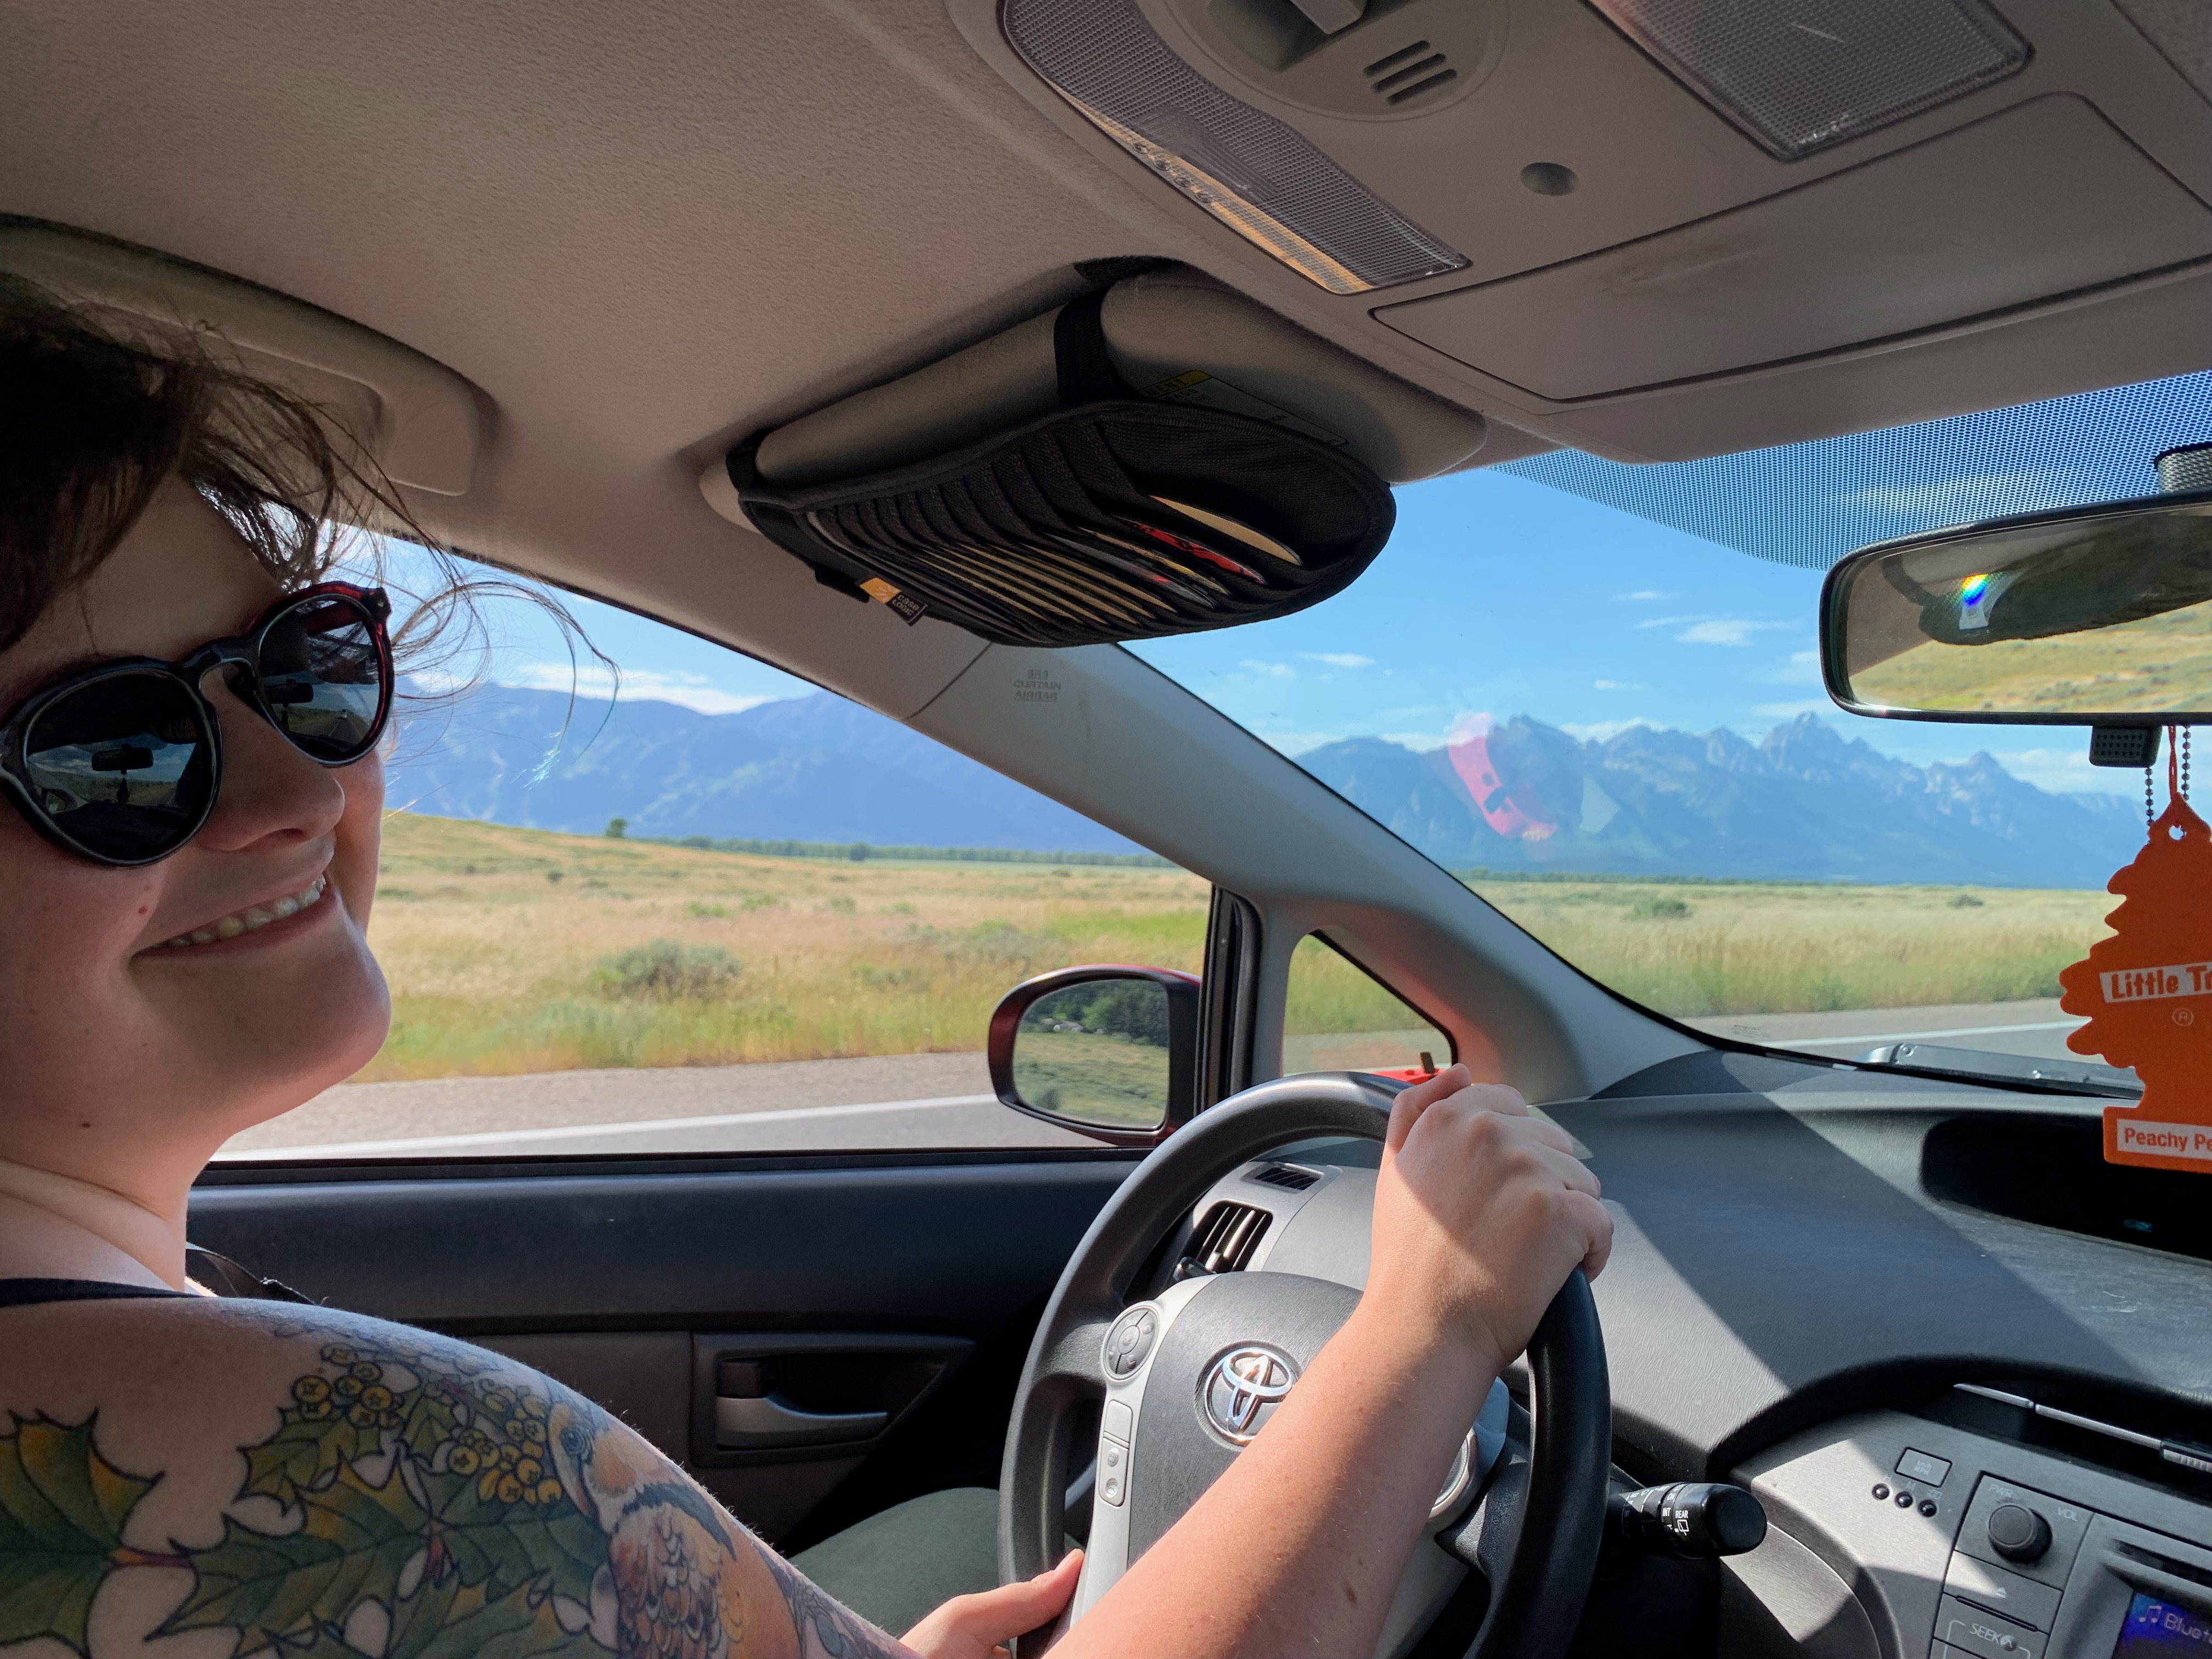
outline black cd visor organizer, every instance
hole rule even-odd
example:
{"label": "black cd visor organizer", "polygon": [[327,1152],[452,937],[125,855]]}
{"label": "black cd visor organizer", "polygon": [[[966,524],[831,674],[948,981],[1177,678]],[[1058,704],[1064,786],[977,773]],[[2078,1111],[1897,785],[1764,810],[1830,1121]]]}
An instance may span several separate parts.
{"label": "black cd visor organizer", "polygon": [[1132,641],[1208,629],[1287,615],[1340,592],[1379,554],[1392,530],[1395,507],[1387,483],[1360,460],[1327,443],[1250,415],[1136,396],[1113,368],[1102,325],[1103,288],[1068,303],[1053,322],[1060,406],[1009,429],[927,459],[866,476],[799,488],[777,488],[760,479],[753,461],[761,434],[726,457],[728,477],[750,523],[836,588],[885,604],[909,622],[936,617],[997,643],[1055,647]]}

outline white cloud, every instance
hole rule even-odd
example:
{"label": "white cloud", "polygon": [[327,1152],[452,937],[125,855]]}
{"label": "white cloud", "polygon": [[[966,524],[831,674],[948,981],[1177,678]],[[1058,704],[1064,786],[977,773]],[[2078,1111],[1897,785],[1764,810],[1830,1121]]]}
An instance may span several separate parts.
{"label": "white cloud", "polygon": [[1240,664],[1241,668],[1249,672],[1268,678],[1287,679],[1295,678],[1295,670],[1288,664],[1273,663],[1255,659],[1244,659]]}
{"label": "white cloud", "polygon": [[1655,590],[1641,590],[1633,592],[1620,593],[1615,596],[1616,601],[1631,602],[1650,602],[1662,601],[1677,597],[1675,594]]}
{"label": "white cloud", "polygon": [[1820,654],[1816,649],[1794,652],[1769,668],[1758,672],[1753,678],[1769,684],[1811,686],[1822,684],[1820,664]]}
{"label": "white cloud", "polygon": [[2133,769],[2094,767],[2087,762],[2086,738],[2079,748],[2045,748],[1994,751],[1994,757],[2014,777],[2046,791],[2107,793],[2140,798],[2141,774]]}
{"label": "white cloud", "polygon": [[1739,647],[1749,644],[1752,635],[1760,631],[1796,628],[1798,624],[1790,623],[1723,618],[1698,621],[1674,638],[1679,643]]}
{"label": "white cloud", "polygon": [[1593,689],[1599,690],[1641,690],[1648,688],[1643,684],[1622,682],[1604,678],[1593,681]]}
{"label": "white cloud", "polygon": [[1375,665],[1376,659],[1362,654],[1349,653],[1299,653],[1307,659],[1322,663],[1330,666],[1345,669],[1360,669]]}
{"label": "white cloud", "polygon": [[1582,724],[1566,723],[1561,728],[1583,742],[1605,742],[1626,731],[1639,727],[1661,729],[1656,723],[1644,717],[1636,717],[1626,720]]}
{"label": "white cloud", "polygon": [[571,692],[580,697],[597,699],[616,695],[623,701],[664,701],[709,714],[739,713],[779,699],[769,695],[740,695],[718,689],[704,675],[637,670],[623,671],[618,682],[601,665],[546,662],[528,665],[496,683],[511,688]]}
{"label": "white cloud", "polygon": [[1704,622],[1708,619],[1701,616],[1677,616],[1646,618],[1634,624],[1638,629],[1642,629],[1675,626]]}
{"label": "white cloud", "polygon": [[1418,752],[1425,752],[1446,747],[1449,734],[1422,732],[1394,732],[1377,734],[1384,739]]}

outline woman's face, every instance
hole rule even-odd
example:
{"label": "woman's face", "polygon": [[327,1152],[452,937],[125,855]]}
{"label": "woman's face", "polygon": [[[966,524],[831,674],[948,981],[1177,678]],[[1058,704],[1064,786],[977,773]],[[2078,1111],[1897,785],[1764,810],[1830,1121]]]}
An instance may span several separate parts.
{"label": "woman's face", "polygon": [[[382,775],[377,756],[333,771],[302,757],[211,673],[202,686],[219,715],[224,764],[220,796],[207,825],[176,855],[140,869],[100,867],[52,845],[7,806],[0,814],[0,1156],[137,1194],[198,1166],[230,1134],[281,1113],[356,1071],[379,1048],[389,1022],[388,993],[363,937],[376,873]],[[245,631],[280,593],[276,583],[221,518],[184,483],[171,482],[111,557],[0,656],[0,715],[46,682],[93,661],[130,655],[176,660],[210,640]],[[267,925],[241,927],[309,891],[326,878],[315,902]]]}

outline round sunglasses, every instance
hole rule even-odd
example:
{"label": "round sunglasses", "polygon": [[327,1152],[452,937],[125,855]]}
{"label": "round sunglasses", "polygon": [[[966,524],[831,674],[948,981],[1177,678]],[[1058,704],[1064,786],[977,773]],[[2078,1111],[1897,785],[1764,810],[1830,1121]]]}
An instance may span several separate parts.
{"label": "round sunglasses", "polygon": [[333,582],[303,590],[278,602],[246,634],[210,642],[177,662],[126,658],[71,675],[30,696],[0,724],[0,785],[33,827],[65,849],[105,866],[128,867],[154,863],[180,850],[206,823],[218,798],[222,767],[219,719],[200,685],[209,671],[220,667],[231,690],[304,756],[327,768],[358,762],[378,742],[388,718],[393,677],[387,595],[381,590]]}

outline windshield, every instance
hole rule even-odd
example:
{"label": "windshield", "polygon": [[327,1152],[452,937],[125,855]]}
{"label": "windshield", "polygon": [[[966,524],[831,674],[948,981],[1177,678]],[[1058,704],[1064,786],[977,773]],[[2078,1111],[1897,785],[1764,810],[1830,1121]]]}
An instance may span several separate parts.
{"label": "windshield", "polygon": [[2212,436],[2212,375],[2194,375],[1891,430],[1695,462],[1628,466],[1569,450],[1401,488],[1398,530],[1379,561],[1346,592],[1291,618],[1131,647],[1404,838],[1583,970],[1639,1003],[1719,1036],[1820,1054],[2127,1091],[2133,1079],[2069,1051],[2057,975],[2104,933],[2107,878],[2142,842],[2144,774],[2089,766],[2084,730],[1873,720],[1841,714],[1821,690],[1815,608],[1826,567],[1860,544],[1997,515],[2156,493],[2156,455]]}

